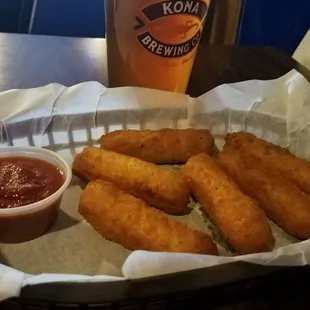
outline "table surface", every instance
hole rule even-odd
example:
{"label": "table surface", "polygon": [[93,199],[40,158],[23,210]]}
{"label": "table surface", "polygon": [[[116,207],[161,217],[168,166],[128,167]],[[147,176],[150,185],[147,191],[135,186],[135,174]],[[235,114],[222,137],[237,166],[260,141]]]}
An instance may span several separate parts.
{"label": "table surface", "polygon": [[[74,38],[0,33],[0,91],[17,88],[28,88],[40,86],[51,83],[58,83],[69,86],[82,82],[94,80],[108,86],[106,58],[106,39]],[[279,77],[294,68],[310,78],[309,72],[291,58],[282,52],[273,48],[266,47],[211,46],[202,44],[199,49],[187,92],[193,96],[198,96],[220,84],[241,81],[251,79],[271,79]]]}

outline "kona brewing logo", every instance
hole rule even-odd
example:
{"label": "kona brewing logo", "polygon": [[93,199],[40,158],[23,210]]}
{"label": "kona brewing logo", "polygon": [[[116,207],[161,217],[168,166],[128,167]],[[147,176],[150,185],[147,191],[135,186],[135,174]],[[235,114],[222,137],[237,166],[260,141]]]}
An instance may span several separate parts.
{"label": "kona brewing logo", "polygon": [[[208,7],[206,3],[202,1],[187,1],[183,0],[177,1],[170,0],[170,1],[159,2],[146,7],[141,11],[148,21],[148,23],[144,23],[140,17],[136,17],[137,24],[135,27],[136,30],[142,30],[136,37],[142,46],[153,54],[163,57],[181,57],[191,52],[197,45],[202,35],[201,26],[208,11]],[[182,43],[178,44],[169,44],[165,43],[158,38],[156,32],[151,23],[160,18],[164,18],[173,15],[188,15],[195,18],[188,19],[184,24],[174,24],[170,23],[162,30],[166,36],[169,35],[172,37],[178,37]],[[187,40],[183,42],[189,34],[187,33],[191,33],[191,37]],[[145,32],[142,28],[146,28]]]}

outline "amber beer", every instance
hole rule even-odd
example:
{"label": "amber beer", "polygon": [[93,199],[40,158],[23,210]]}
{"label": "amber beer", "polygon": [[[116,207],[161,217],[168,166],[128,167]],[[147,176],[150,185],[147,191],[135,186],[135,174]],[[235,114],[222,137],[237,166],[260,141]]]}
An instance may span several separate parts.
{"label": "amber beer", "polygon": [[202,35],[203,25],[206,18],[209,6],[211,0],[139,0],[106,0],[107,38],[109,83],[111,87],[120,86],[137,86],[185,93],[199,42]]}

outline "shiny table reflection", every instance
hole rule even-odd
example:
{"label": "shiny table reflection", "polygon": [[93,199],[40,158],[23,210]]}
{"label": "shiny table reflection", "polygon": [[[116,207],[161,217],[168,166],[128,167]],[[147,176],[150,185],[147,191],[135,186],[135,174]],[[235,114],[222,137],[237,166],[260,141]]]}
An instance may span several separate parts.
{"label": "shiny table reflection", "polygon": [[[53,83],[58,83],[68,86],[87,81],[97,81],[108,86],[106,56],[106,39],[57,37],[33,35],[0,33],[0,91],[18,88],[31,88]],[[291,58],[282,52],[273,48],[265,47],[213,46],[202,44],[199,49],[187,92],[193,96],[197,96],[221,84],[252,79],[271,79],[279,77],[294,68],[310,78],[309,72]]]}

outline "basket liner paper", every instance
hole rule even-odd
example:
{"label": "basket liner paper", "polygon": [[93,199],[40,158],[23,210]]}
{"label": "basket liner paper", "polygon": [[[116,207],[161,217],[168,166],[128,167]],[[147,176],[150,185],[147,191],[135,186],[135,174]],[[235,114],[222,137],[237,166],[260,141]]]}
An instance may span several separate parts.
{"label": "basket liner paper", "polygon": [[[255,134],[260,137],[285,147],[301,158],[310,159],[310,85],[302,75],[294,70],[279,79],[268,81],[255,80],[220,86],[195,99],[185,95],[132,87],[109,89],[96,82],[87,82],[68,88],[58,84],[52,84],[35,89],[6,91],[0,94],[0,146],[24,146],[31,145],[48,148],[60,154],[68,163],[72,163],[74,156],[88,145],[96,145],[101,135],[117,129],[202,128],[209,129],[215,137],[218,148],[222,148],[224,136],[229,132],[244,130]],[[156,253],[141,251],[132,252],[115,243],[105,240],[78,214],[77,209],[83,183],[74,177],[72,183],[64,195],[57,222],[48,234],[34,240],[20,244],[0,244],[0,298],[18,294],[22,285],[59,281],[107,281],[150,276],[216,265],[241,260],[267,265],[304,265],[310,261],[310,241],[300,242],[287,234],[275,224],[270,222],[276,241],[275,251],[268,253],[237,256],[219,245],[220,257],[201,255],[166,253]],[[199,206],[191,202],[194,210],[190,215],[175,217],[190,227],[217,235],[213,227],[201,213]]]}

